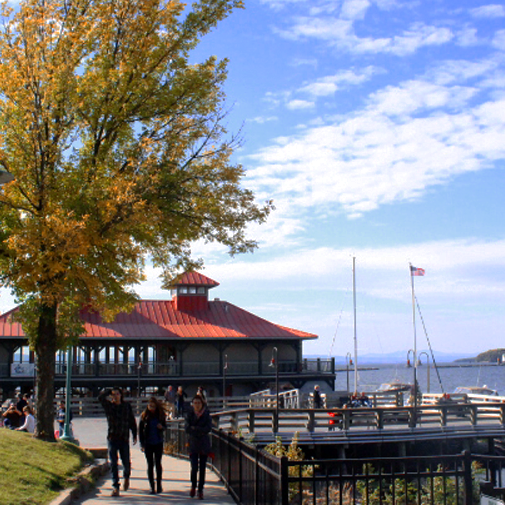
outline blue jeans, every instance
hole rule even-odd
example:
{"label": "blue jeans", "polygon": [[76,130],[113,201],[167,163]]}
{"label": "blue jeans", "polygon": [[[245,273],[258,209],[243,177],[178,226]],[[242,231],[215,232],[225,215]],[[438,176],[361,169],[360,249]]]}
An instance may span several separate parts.
{"label": "blue jeans", "polygon": [[129,441],[108,440],[108,451],[112,475],[112,487],[119,489],[120,485],[119,483],[118,464],[118,454],[119,452],[123,467],[123,478],[129,478],[131,473],[130,450],[130,446]]}

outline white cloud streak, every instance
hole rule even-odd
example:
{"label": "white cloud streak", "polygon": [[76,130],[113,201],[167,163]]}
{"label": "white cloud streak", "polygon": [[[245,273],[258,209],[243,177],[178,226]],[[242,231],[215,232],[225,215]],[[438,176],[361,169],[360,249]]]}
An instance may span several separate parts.
{"label": "white cloud streak", "polygon": [[505,17],[505,7],[500,4],[490,4],[488,5],[482,6],[472,9],[470,9],[470,13],[473,17],[478,18],[498,18]]}
{"label": "white cloud streak", "polygon": [[341,71],[333,75],[322,77],[311,83],[307,84],[299,89],[298,92],[305,93],[317,97],[333,95],[341,86],[358,85],[367,81],[375,74],[381,72],[381,70],[373,66],[369,66],[361,70],[356,70],[350,69]]}
{"label": "white cloud streak", "polygon": [[446,44],[454,38],[454,34],[449,28],[432,26],[421,23],[415,23],[398,35],[377,38],[365,37],[359,37],[354,30],[353,20],[330,17],[321,18],[315,17],[296,17],[289,28],[277,31],[280,35],[288,39],[314,39],[324,41],[337,49],[359,54],[370,53],[388,53],[398,56],[404,56],[412,54],[422,47]]}
{"label": "white cloud streak", "polygon": [[[493,64],[459,64],[448,62],[438,76],[433,75],[431,80],[412,80],[384,88],[370,95],[365,108],[346,117],[304,128],[300,134],[281,138],[252,157],[257,166],[248,172],[249,182],[259,191],[270,191],[276,201],[290,201],[289,208],[316,208],[321,212],[344,210],[352,218],[383,205],[418,198],[430,187],[447,183],[459,174],[490,168],[495,161],[505,158],[505,96],[477,104],[472,103],[482,90],[477,81],[472,86],[452,85],[452,81],[486,74]],[[308,86],[305,88],[323,94],[323,90]]]}

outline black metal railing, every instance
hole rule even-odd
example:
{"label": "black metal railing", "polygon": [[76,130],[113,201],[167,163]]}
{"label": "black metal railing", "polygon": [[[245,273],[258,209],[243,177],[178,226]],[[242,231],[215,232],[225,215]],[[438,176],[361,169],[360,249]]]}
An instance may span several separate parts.
{"label": "black metal railing", "polygon": [[482,469],[482,473],[480,485],[480,489],[482,493],[502,501],[503,503],[505,500],[505,460],[504,456],[492,456],[490,455],[482,456],[477,455],[473,457],[476,465],[477,465]]}
{"label": "black metal railing", "polygon": [[[285,456],[278,458],[232,434],[213,428],[212,435],[213,457],[210,464],[226,485],[228,490],[238,504],[251,505],[320,505],[324,504],[359,505],[477,505],[481,492],[501,499],[505,493],[502,481],[505,464],[505,458],[498,456],[474,455],[467,452],[455,455],[373,458],[352,458],[291,461]],[[166,438],[172,455],[186,456],[186,436],[181,422],[170,422]]]}
{"label": "black metal railing", "polygon": [[[253,445],[249,444],[222,430],[213,429],[211,434],[212,444],[212,452],[209,464],[225,484],[228,491],[237,503],[247,505],[277,505],[281,503],[281,460],[263,451],[259,450]],[[187,438],[182,421],[172,421],[168,425],[165,435],[165,451],[176,456],[187,458]]]}
{"label": "black metal railing", "polygon": [[[189,361],[180,362],[172,360],[165,362],[150,361],[139,364],[135,362],[117,363],[108,363],[91,361],[81,362],[74,362],[72,366],[72,376],[136,376],[140,373],[142,377],[173,376],[209,376],[222,377],[223,370],[218,361],[195,362]],[[299,362],[288,360],[279,362],[279,371],[280,375],[297,374],[324,375],[335,373],[334,359],[327,360],[315,359],[311,360],[305,359]],[[257,361],[243,361],[229,363],[227,370],[227,377],[261,376],[275,374],[275,368],[269,368],[269,361],[264,361],[261,365]],[[55,366],[55,372],[57,376],[66,374],[66,362],[58,361]],[[11,377],[10,366],[6,363],[0,363],[0,377]]]}
{"label": "black metal railing", "polygon": [[245,443],[232,435],[220,430],[213,430],[212,439],[214,454],[212,462],[213,468],[226,485],[229,492],[237,503],[251,505],[257,504],[266,505],[276,505],[281,503],[281,460],[263,451],[258,450],[255,446]]}
{"label": "black metal railing", "polygon": [[474,497],[474,487],[472,483],[471,464],[472,460],[469,452],[459,455],[448,456],[338,459],[294,461],[287,461],[287,477],[282,480],[283,492],[283,504],[298,505],[339,503],[349,505],[389,505],[393,504],[452,505],[472,505],[478,502],[478,488]]}

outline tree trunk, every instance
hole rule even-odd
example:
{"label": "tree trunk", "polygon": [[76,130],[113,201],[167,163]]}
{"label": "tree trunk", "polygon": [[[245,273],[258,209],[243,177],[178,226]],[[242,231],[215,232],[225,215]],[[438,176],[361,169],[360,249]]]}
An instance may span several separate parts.
{"label": "tree trunk", "polygon": [[42,312],[39,320],[37,340],[35,350],[37,357],[36,396],[36,425],[35,436],[40,439],[50,441],[54,441],[54,389],[55,359],[57,343],[56,325],[57,305],[43,305]]}

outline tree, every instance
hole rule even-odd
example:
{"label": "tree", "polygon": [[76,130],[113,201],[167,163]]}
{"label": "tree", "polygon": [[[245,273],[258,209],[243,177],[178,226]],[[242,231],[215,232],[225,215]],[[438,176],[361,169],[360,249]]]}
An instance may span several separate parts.
{"label": "tree", "polygon": [[0,164],[16,177],[0,191],[0,269],[2,285],[10,287],[22,303],[20,317],[32,348],[37,353],[37,437],[53,440],[53,408],[55,351],[68,347],[82,332],[78,314],[83,304],[110,318],[117,312],[132,307],[137,299],[131,287],[142,280],[146,257],[163,268],[165,283],[179,270],[199,263],[191,258],[190,243],[196,240],[216,241],[227,246],[231,254],[250,251],[257,245],[245,236],[247,223],[264,221],[271,209],[270,202],[258,206],[251,191],[241,187],[242,167],[231,163],[230,157],[239,139],[229,138],[223,124],[224,93],[221,87],[226,77],[226,62],[211,57],[198,64],[189,64],[189,55],[201,38],[237,7],[241,7],[241,0],[197,0],[190,10],[178,0],[23,0],[15,11],[4,5],[2,9],[3,23],[0,33]]}

